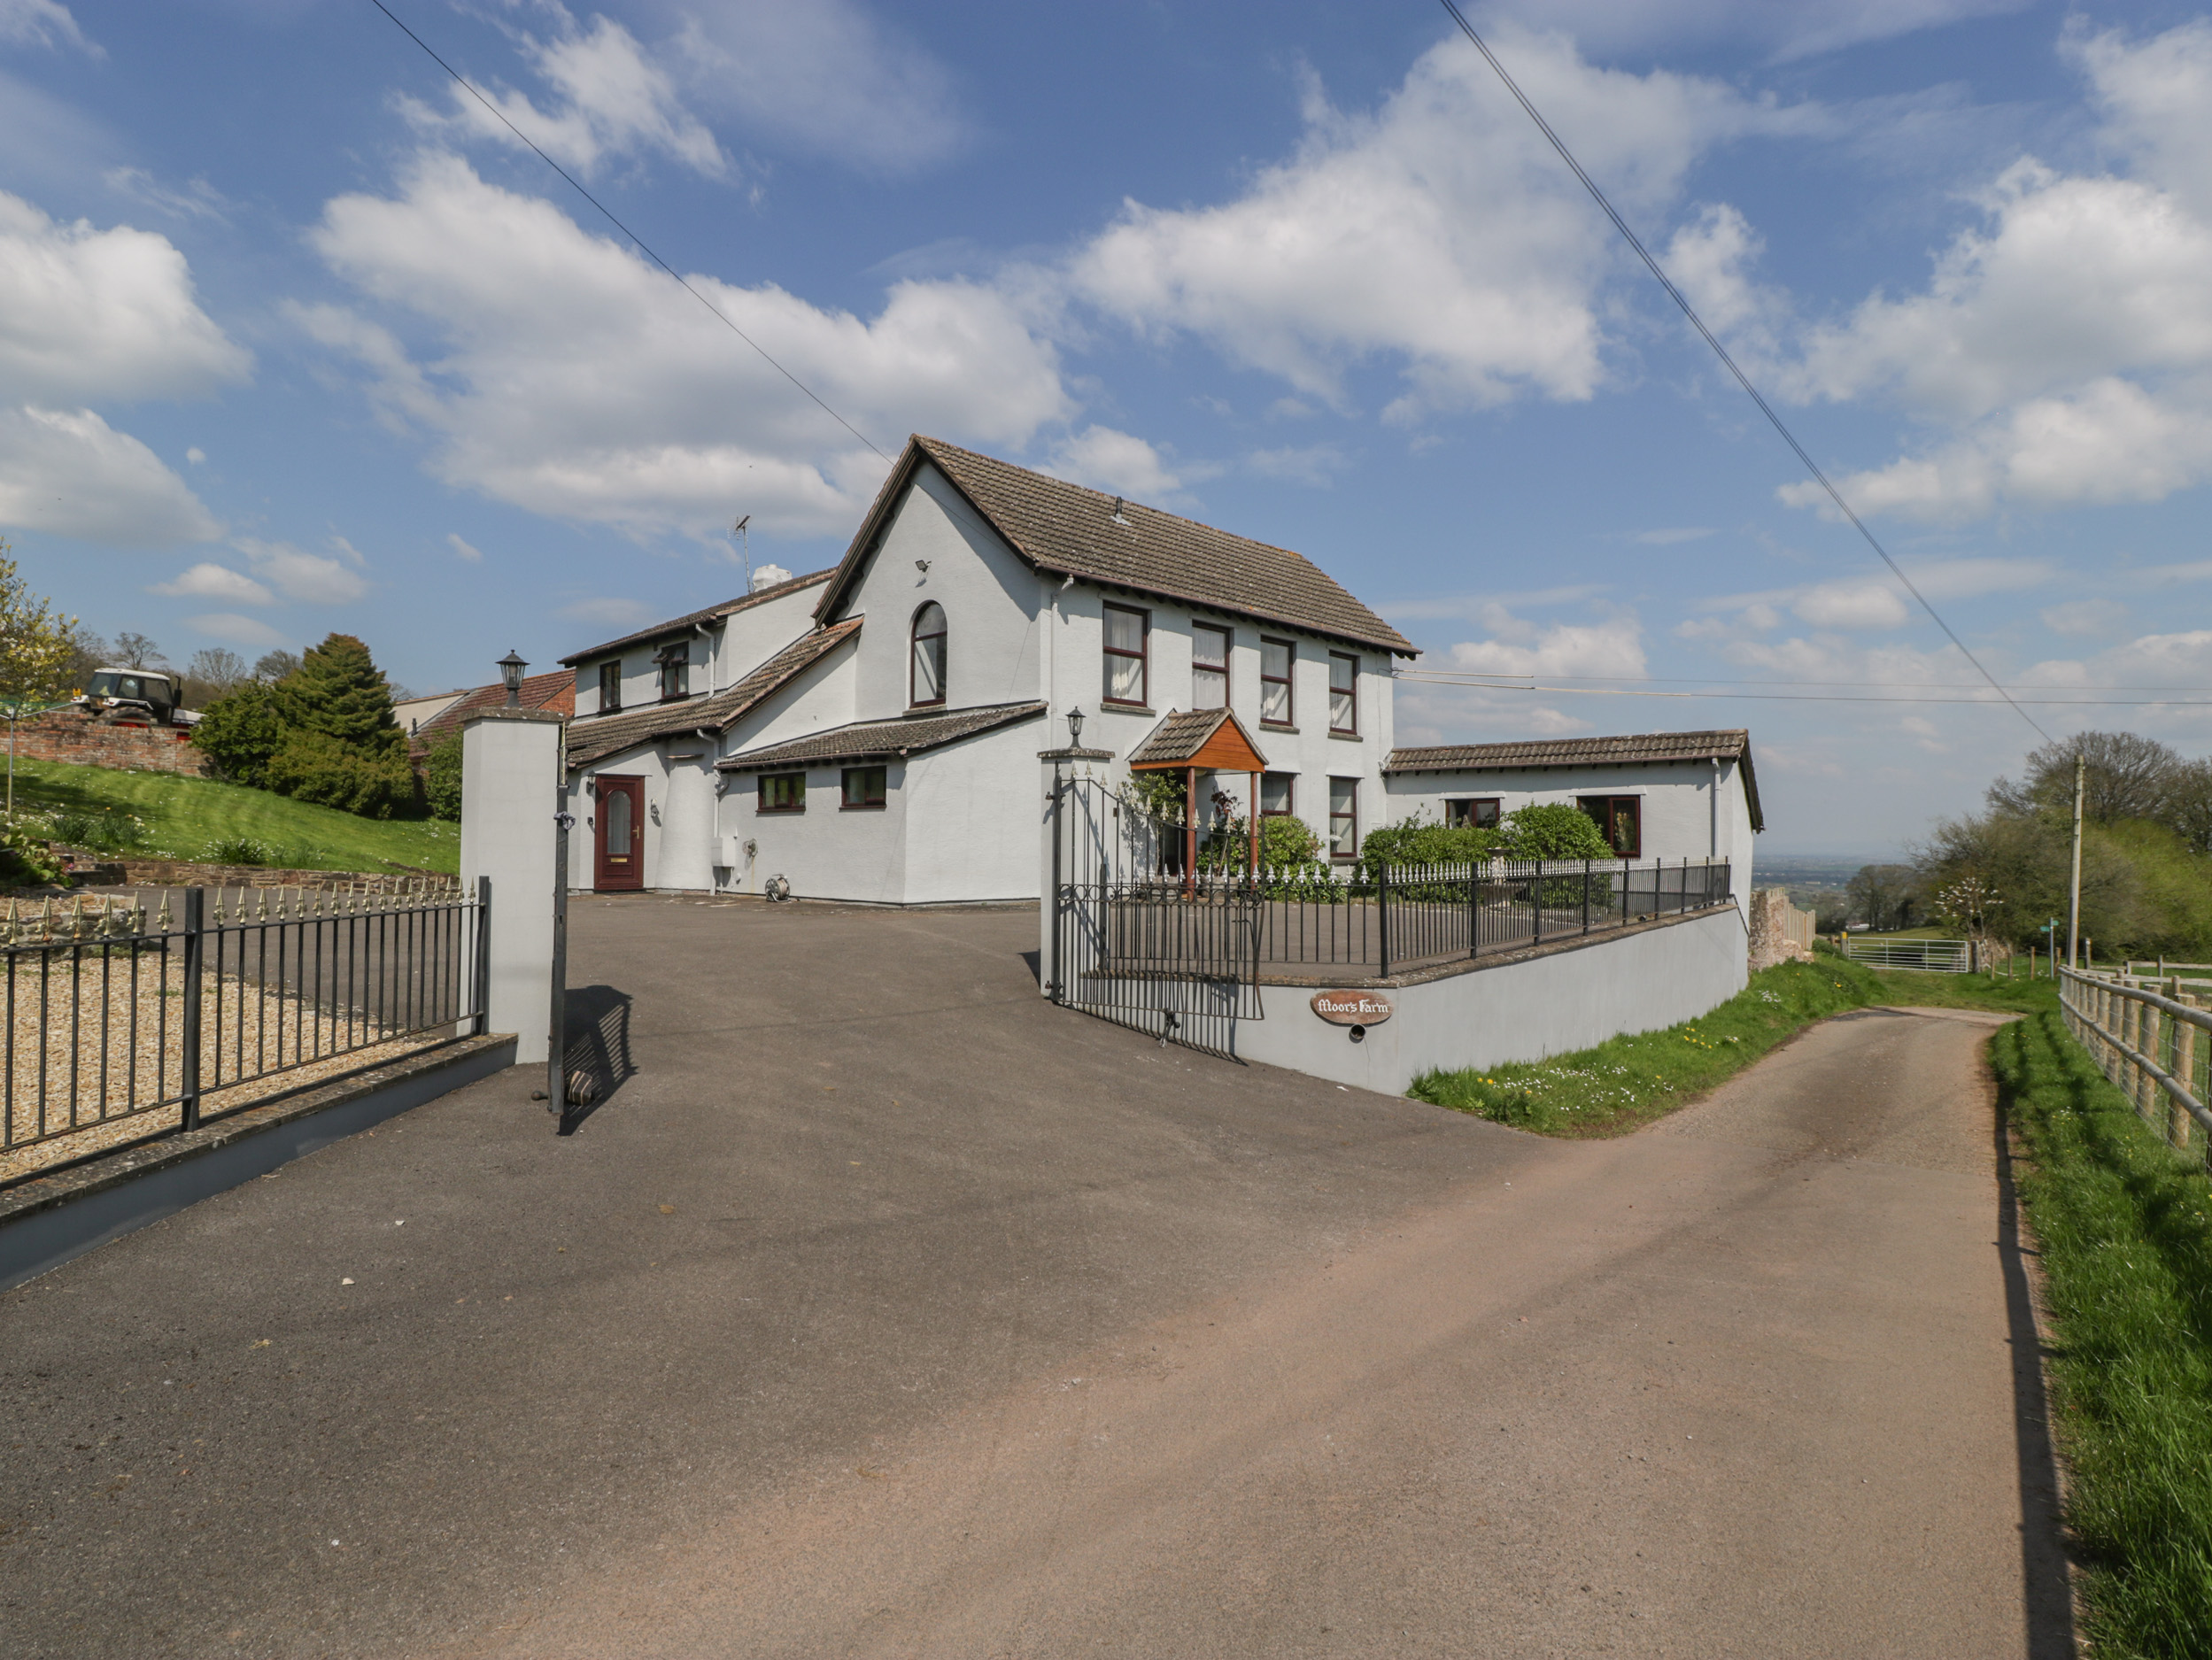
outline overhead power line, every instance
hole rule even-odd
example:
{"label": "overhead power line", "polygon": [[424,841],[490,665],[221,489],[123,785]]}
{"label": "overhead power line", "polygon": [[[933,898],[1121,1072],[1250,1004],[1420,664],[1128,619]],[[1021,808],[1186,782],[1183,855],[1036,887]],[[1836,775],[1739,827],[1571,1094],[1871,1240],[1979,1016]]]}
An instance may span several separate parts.
{"label": "overhead power line", "polygon": [[650,259],[800,391],[887,464],[891,458],[841,414],[831,406],[679,273],[525,133],[385,4],[383,0],[369,1],[471,97],[576,190]]}
{"label": "overhead power line", "polygon": [[[1663,691],[1616,686],[1574,685],[1458,677],[1441,672],[1400,669],[1393,678],[1402,682],[1498,692],[1540,692],[1548,694],[1658,699],[1911,704],[1947,704],[1998,706],[1984,695],[1953,696],[1767,692],[1729,690]],[[2024,703],[2038,706],[2212,707],[2212,699],[2162,698],[2146,699],[2065,698],[2016,699],[2007,693],[2003,701],[2017,709]]]}
{"label": "overhead power line", "polygon": [[[1965,689],[1965,683],[1954,681],[1912,683],[1876,682],[1861,679],[1840,680],[1798,679],[1729,679],[1713,676],[1603,676],[1557,674],[1547,678],[1566,682],[1617,684],[1677,683],[1713,688],[1742,686],[1842,687],[1892,691],[1954,691]],[[2163,685],[2098,685],[2069,683],[2013,683],[2012,691],[2058,691],[2084,692],[2150,692],[2168,694],[2212,695],[2212,688]],[[1500,683],[1521,683],[1535,677],[1533,672],[1485,671],[1416,668],[1401,673],[1427,676],[1442,676],[1473,684]]]}
{"label": "overhead power line", "polygon": [[1851,506],[1844,496],[1705,322],[1690,302],[1466,18],[1455,0],[1439,1],[1683,314],[1837,508],[1982,677],[2046,742],[2052,741],[2048,734],[1980,661]]}

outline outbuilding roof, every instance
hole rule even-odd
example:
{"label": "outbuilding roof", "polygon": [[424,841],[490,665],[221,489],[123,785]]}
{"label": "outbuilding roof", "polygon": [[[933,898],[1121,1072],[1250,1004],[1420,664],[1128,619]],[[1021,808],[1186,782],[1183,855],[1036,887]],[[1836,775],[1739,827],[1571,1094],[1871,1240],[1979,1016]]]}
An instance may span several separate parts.
{"label": "outbuilding roof", "polygon": [[568,765],[576,769],[665,736],[706,729],[724,732],[746,712],[859,629],[863,620],[856,617],[826,629],[816,629],[796,639],[721,692],[573,721],[568,729]]}
{"label": "outbuilding roof", "polygon": [[1212,770],[1265,771],[1267,762],[1250,735],[1230,710],[1221,709],[1170,713],[1162,719],[1130,754],[1128,764],[1133,771],[1192,766]]}
{"label": "outbuilding roof", "polygon": [[717,763],[718,770],[735,773],[807,765],[895,759],[947,745],[970,737],[1042,716],[1048,706],[1038,701],[969,708],[931,714],[853,723],[726,758]]}
{"label": "outbuilding roof", "polygon": [[[495,683],[467,691],[429,720],[422,722],[409,737],[410,745],[418,750],[424,749],[460,729],[468,720],[506,706],[505,684]],[[524,677],[518,690],[518,706],[528,709],[553,709],[566,714],[574,714],[574,676],[567,670],[557,670]]]}
{"label": "outbuilding roof", "polygon": [[689,630],[697,624],[719,620],[827,581],[836,572],[834,567],[799,576],[658,624],[559,659],[560,663],[570,667],[598,656]]}
{"label": "outbuilding roof", "polygon": [[917,434],[911,437],[831,581],[816,615],[832,617],[856,580],[919,465],[933,463],[1009,544],[1036,568],[1286,626],[1412,658],[1419,653],[1408,640],[1302,555],[1075,484]]}
{"label": "outbuilding roof", "polygon": [[1532,740],[1477,745],[1393,749],[1382,769],[1387,776],[1629,765],[1720,760],[1737,761],[1752,830],[1763,832],[1763,817],[1747,730],[1736,729],[1622,736]]}

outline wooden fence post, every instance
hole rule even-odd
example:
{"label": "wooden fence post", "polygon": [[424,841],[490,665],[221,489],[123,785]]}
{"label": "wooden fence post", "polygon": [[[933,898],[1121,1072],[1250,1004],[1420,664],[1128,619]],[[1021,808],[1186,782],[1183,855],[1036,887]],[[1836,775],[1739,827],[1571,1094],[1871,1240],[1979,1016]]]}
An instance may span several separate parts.
{"label": "wooden fence post", "polygon": [[2147,1122],[2158,1123],[2164,1116],[2154,1111],[2162,1088],[2152,1067],[2163,1064],[2160,1044],[2162,1010],[2145,1001],[2139,1005],[2138,1048],[2148,1063],[2139,1069],[2140,1074],[2139,1113]]}
{"label": "wooden fence post", "polygon": [[[2196,1095],[2195,1064],[2198,1029],[2192,1021],[2177,1021],[2175,1072],[2177,1078],[2192,1095]],[[2190,1146],[2193,1118],[2177,1098],[2170,1104],[2169,1141],[2178,1149]]]}

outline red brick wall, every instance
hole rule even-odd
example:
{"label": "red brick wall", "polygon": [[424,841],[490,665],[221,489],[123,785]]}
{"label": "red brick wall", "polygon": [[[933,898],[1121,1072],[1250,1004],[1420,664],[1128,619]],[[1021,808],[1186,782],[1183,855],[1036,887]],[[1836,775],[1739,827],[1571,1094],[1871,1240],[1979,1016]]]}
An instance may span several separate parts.
{"label": "red brick wall", "polygon": [[151,770],[189,776],[208,776],[212,771],[207,755],[189,743],[186,729],[115,724],[90,720],[73,710],[62,710],[19,723],[15,737],[16,753],[19,758],[126,769]]}

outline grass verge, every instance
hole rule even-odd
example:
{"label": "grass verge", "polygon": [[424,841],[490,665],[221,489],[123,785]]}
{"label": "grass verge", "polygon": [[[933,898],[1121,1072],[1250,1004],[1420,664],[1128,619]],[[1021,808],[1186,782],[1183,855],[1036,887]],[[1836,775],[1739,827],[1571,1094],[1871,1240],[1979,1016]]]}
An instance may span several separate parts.
{"label": "grass verge", "polygon": [[458,872],[458,825],[431,819],[375,821],[241,786],[203,778],[19,760],[15,770],[15,798],[19,818],[27,812],[48,816],[58,838],[110,854],[237,862],[238,853],[259,854],[249,861],[287,868],[375,872],[403,867],[447,873]]}
{"label": "grass verge", "polygon": [[2084,1556],[2092,1651],[2101,1656],[2181,1660],[2212,1654],[2212,1185],[2200,1164],[2172,1153],[2066,1033],[2057,1014],[2046,1012],[1996,1033],[1990,1050],[2004,1109],[2027,1152],[2018,1186],[2038,1242],[2055,1344],[2049,1359],[2060,1440],[2070,1467],[2069,1521]]}
{"label": "grass verge", "polygon": [[2024,1012],[2056,1008],[2052,983],[1873,969],[1823,951],[1814,962],[1788,962],[1752,976],[1744,992],[1697,1019],[1660,1031],[1614,1038],[1592,1048],[1535,1062],[1425,1073],[1408,1090],[1413,1097],[1537,1132],[1571,1138],[1605,1137],[1626,1132],[1690,1102],[1814,1021],[1845,1010],[1877,1004],[1995,1008]]}

